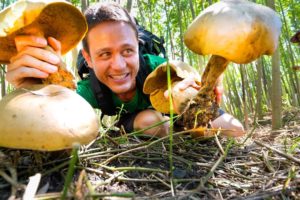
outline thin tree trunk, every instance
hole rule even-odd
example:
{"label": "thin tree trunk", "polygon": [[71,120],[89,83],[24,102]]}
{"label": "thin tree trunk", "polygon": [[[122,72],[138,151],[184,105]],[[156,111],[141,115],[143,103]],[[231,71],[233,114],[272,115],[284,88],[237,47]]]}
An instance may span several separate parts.
{"label": "thin tree trunk", "polygon": [[244,65],[240,65],[240,71],[242,82],[242,99],[243,103],[242,106],[243,104],[244,120],[244,125],[246,130],[248,130],[249,125],[248,118],[247,102],[246,95],[247,97],[247,92],[245,87],[246,83],[245,76],[245,71],[244,67],[245,67]]}
{"label": "thin tree trunk", "polygon": [[141,24],[144,26],[146,26],[146,22],[144,14],[142,11],[143,10],[140,0],[137,0],[137,4],[139,12],[138,13],[140,14]]}
{"label": "thin tree trunk", "polygon": [[149,18],[149,22],[150,32],[153,32],[152,15],[153,12],[152,7],[153,7],[152,2],[151,0],[148,0],[149,16],[150,14]]}
{"label": "thin tree trunk", "polygon": [[[167,35],[166,33],[165,43],[167,51],[168,51],[168,46],[170,46],[171,54],[167,52],[169,54],[166,56],[171,55],[172,59],[175,59],[174,47],[172,34],[171,29],[169,17],[169,13],[167,11],[166,15],[166,19],[167,19],[166,23],[166,27]],[[167,5],[165,2],[164,7],[165,11],[169,10],[168,9]]]}
{"label": "thin tree trunk", "polygon": [[[276,130],[281,128],[282,126],[282,96],[281,81],[280,74],[281,76],[280,69],[280,55],[279,48],[278,48],[272,57],[272,95],[271,99],[272,105],[272,130]],[[274,10],[275,10],[275,5],[274,0],[267,0],[267,5]]]}
{"label": "thin tree trunk", "polygon": [[88,0],[81,0],[81,11],[84,12],[88,6]]}
{"label": "thin tree trunk", "polygon": [[262,67],[263,77],[264,94],[266,100],[266,104],[268,109],[271,109],[271,91],[270,93],[271,89],[271,80],[268,80],[267,76],[271,77],[271,75],[269,75],[267,71],[267,67],[265,66],[269,66],[265,63],[265,61],[262,56],[261,58],[262,60],[263,69]]}
{"label": "thin tree trunk", "polygon": [[179,26],[180,36],[180,56],[182,61],[184,61],[184,51],[183,36],[183,32],[182,17],[181,8],[180,1],[178,0],[176,1],[177,13]]}
{"label": "thin tree trunk", "polygon": [[196,16],[195,13],[193,2],[192,0],[189,0],[189,4],[192,16],[192,19],[195,19]]}
{"label": "thin tree trunk", "polygon": [[257,72],[256,87],[257,90],[256,95],[256,110],[255,114],[256,114],[258,120],[261,120],[263,118],[262,99],[262,78],[263,74],[262,63],[262,58],[259,58],[256,63]]}
{"label": "thin tree trunk", "polygon": [[132,0],[127,0],[126,8],[129,13],[131,13],[132,4]]}
{"label": "thin tree trunk", "polygon": [[281,87],[280,68],[280,54],[279,49],[277,49],[272,57],[272,95],[271,99],[272,105],[272,130],[276,130],[281,128],[282,126],[282,92]]}

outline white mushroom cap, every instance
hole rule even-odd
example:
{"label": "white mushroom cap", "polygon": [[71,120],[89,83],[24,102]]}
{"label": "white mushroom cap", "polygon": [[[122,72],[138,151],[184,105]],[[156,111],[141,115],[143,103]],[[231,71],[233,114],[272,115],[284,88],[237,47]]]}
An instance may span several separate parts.
{"label": "white mushroom cap", "polygon": [[203,11],[190,25],[184,36],[184,41],[187,47],[194,52],[201,55],[206,55],[211,54],[221,56],[236,63],[247,63],[252,61],[264,54],[270,55],[276,50],[278,43],[278,38],[280,34],[281,26],[281,22],[279,16],[271,9],[265,6],[256,4],[245,0],[221,0],[221,1],[210,6]]}
{"label": "white mushroom cap", "polygon": [[98,131],[98,118],[90,104],[80,96],[73,91],[61,86],[55,85],[47,85],[38,90],[30,91],[26,89],[19,89],[5,96],[0,102],[0,146],[12,148],[38,150],[51,151],[72,148],[73,143],[87,144],[97,137]]}

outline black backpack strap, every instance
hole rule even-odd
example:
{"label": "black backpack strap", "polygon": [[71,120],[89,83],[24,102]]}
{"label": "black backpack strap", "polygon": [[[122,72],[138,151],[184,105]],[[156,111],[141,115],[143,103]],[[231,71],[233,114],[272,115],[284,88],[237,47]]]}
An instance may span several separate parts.
{"label": "black backpack strap", "polygon": [[[137,88],[141,91],[143,91],[143,87],[145,80],[147,77],[151,72],[148,66],[147,65],[145,60],[141,52],[139,52],[139,54],[140,64],[138,73],[136,79]],[[149,95],[147,95],[143,93],[143,94],[146,98],[149,103],[150,103]]]}
{"label": "black backpack strap", "polygon": [[80,50],[77,57],[77,61],[76,65],[77,67],[79,77],[80,75],[81,80],[83,80],[87,78],[89,73],[89,69],[88,65],[85,60],[82,54],[82,50]]}
{"label": "black backpack strap", "polygon": [[98,105],[101,110],[103,114],[108,115],[114,115],[116,114],[116,110],[114,106],[110,89],[99,81],[96,76],[94,72],[90,67],[89,69],[90,81],[92,90],[97,101]]}

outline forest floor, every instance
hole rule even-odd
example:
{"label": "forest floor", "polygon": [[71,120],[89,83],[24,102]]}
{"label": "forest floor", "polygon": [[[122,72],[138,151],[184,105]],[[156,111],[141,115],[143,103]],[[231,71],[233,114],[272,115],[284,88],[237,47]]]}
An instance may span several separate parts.
{"label": "forest floor", "polygon": [[[68,190],[67,199],[252,199],[300,199],[300,109],[294,109],[284,112],[284,128],[275,132],[271,130],[270,115],[258,123],[251,126],[244,137],[236,139],[232,139],[220,136],[216,136],[208,138],[195,138],[177,131],[173,136],[173,143],[172,156],[170,159],[170,138],[154,139],[130,135],[115,136],[111,133],[111,129],[103,129],[100,138],[89,145],[80,148],[78,152],[78,161],[75,166],[75,170]],[[70,166],[70,151],[48,152],[40,152],[8,149],[2,148],[0,152],[0,199],[21,199],[25,193],[30,196],[35,194],[34,188],[38,186],[35,199],[60,199],[66,180],[66,175]],[[42,174],[40,181],[37,174]],[[174,166],[171,174],[170,166]]]}

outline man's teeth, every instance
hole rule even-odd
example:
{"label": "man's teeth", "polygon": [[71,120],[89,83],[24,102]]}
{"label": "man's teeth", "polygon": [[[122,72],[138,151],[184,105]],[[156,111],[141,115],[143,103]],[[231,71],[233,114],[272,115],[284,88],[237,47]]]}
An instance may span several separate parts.
{"label": "man's teeth", "polygon": [[124,78],[128,75],[126,74],[122,74],[124,75],[112,75],[111,77],[115,80],[119,80]]}

